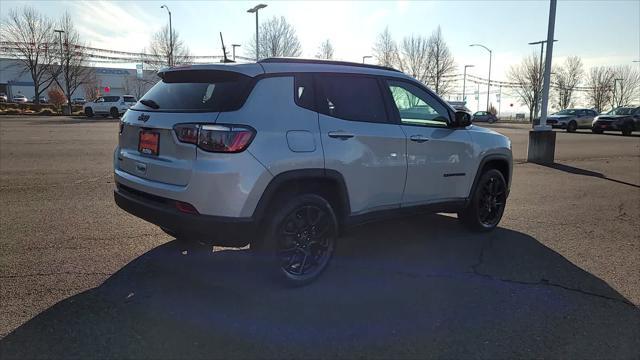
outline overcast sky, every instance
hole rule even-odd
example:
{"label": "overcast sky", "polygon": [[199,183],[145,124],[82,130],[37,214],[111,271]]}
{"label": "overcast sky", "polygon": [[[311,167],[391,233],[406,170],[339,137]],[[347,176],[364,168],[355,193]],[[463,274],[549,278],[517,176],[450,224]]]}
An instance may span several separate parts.
{"label": "overcast sky", "polygon": [[[304,57],[313,57],[322,41],[328,38],[333,43],[337,60],[362,61],[362,56],[371,54],[371,48],[378,33],[388,26],[398,42],[406,35],[415,34],[429,35],[439,25],[459,67],[465,64],[476,64],[471,73],[486,78],[488,66],[488,55],[482,48],[469,48],[470,43],[480,43],[494,50],[492,79],[504,80],[508,67],[534,51],[539,54],[539,46],[529,46],[528,42],[546,39],[549,1],[393,1],[355,2],[269,1],[261,0],[269,6],[259,12],[261,19],[282,15],[294,25],[302,45]],[[166,3],[173,13],[173,25],[195,55],[221,55],[218,31],[223,32],[226,44],[236,43],[244,45],[250,42],[255,31],[255,16],[245,11],[260,2],[186,1],[14,1],[1,0],[0,15],[4,18],[9,9],[26,4],[32,5],[51,17],[58,17],[66,10],[72,14],[83,37],[91,46],[126,51],[139,51],[148,46],[151,35],[168,21],[167,12],[159,7]],[[640,0],[606,1],[562,1],[558,3],[555,36],[558,40],[554,49],[554,63],[572,55],[580,56],[586,66],[631,64],[640,58]],[[241,46],[239,54],[244,54]]]}

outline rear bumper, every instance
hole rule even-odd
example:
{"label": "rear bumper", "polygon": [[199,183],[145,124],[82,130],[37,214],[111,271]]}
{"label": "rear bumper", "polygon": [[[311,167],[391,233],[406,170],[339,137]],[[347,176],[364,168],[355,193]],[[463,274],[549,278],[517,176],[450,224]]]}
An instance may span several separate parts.
{"label": "rear bumper", "polygon": [[198,240],[218,246],[241,247],[248,245],[256,234],[257,230],[256,222],[251,218],[235,218],[205,215],[198,215],[183,213],[176,209],[174,200],[163,198],[135,190],[119,184],[114,192],[114,198],[117,205],[128,213],[176,233],[180,237],[189,239]]}
{"label": "rear bumper", "polygon": [[593,124],[592,128],[598,130],[606,131],[608,130],[612,130],[617,131],[622,129],[615,123],[599,123],[597,122]]}

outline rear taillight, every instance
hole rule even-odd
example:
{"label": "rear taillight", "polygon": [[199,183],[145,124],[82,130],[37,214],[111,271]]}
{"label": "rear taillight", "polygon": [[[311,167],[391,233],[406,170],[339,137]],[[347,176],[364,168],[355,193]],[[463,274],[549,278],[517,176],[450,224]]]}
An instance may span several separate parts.
{"label": "rear taillight", "polygon": [[119,125],[119,134],[122,134],[125,124],[124,121],[120,120]]}
{"label": "rear taillight", "polygon": [[249,146],[255,135],[255,130],[249,127],[237,125],[219,124],[214,125],[194,124],[179,124],[173,127],[179,141],[187,143],[195,144],[203,150],[211,152],[236,153],[244,151]]}
{"label": "rear taillight", "polygon": [[174,126],[174,130],[179,141],[193,144],[197,144],[198,136],[198,131],[199,125],[195,124],[179,124]]}

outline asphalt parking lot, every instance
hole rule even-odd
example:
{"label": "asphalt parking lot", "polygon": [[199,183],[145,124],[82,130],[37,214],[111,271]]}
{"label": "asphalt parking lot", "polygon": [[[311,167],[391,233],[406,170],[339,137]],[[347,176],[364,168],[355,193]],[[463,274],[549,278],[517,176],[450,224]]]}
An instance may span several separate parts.
{"label": "asphalt parking lot", "polygon": [[4,116],[0,118],[0,358],[245,358],[250,357],[433,358],[639,358],[640,346],[640,136],[595,135],[583,130],[575,134],[557,133],[556,165],[548,167],[526,163],[527,125],[497,124],[489,126],[511,137],[516,160],[511,194],[500,228],[489,234],[476,235],[465,230],[449,215],[422,216],[367,225],[351,231],[341,242],[331,267],[316,283],[300,289],[285,289],[264,280],[253,268],[246,250],[219,250],[209,253],[183,253],[175,241],[155,227],[124,213],[113,204],[112,151],[117,140],[117,122],[110,120]]}

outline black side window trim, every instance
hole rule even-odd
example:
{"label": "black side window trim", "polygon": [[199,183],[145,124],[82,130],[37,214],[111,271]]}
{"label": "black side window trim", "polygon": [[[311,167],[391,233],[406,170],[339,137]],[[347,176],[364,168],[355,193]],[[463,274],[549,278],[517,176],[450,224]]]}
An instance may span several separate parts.
{"label": "black side window trim", "polygon": [[392,81],[403,82],[414,86],[424,91],[432,98],[443,106],[448,111],[447,124],[448,129],[452,123],[452,119],[455,115],[448,104],[437,95],[420,83],[415,81],[412,81],[402,78],[384,76],[381,79],[384,85],[386,95],[390,102],[390,105],[393,110],[395,123],[405,126],[407,126],[438,128],[442,129],[443,127],[439,126],[423,125],[404,123],[402,123],[399,112],[393,100],[389,87],[388,81]]}
{"label": "black side window trim", "polygon": [[[371,123],[378,124],[391,124],[396,125],[397,121],[392,117],[387,105],[385,91],[380,81],[380,77],[375,75],[357,73],[327,72],[314,72],[313,76],[316,112],[323,115],[334,118],[346,121]],[[372,79],[376,82],[385,113],[386,121],[374,121],[364,120],[348,119],[334,116],[320,111],[318,104],[322,102],[323,90],[318,79],[320,76],[334,76],[355,77]]]}

